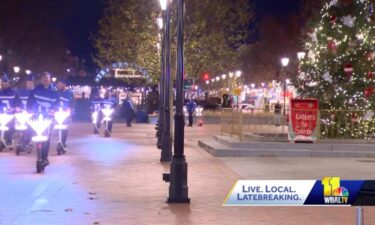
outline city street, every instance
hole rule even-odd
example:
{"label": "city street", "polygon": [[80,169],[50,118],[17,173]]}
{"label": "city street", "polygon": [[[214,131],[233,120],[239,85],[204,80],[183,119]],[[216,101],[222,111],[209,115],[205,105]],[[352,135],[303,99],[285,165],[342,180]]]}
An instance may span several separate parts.
{"label": "city street", "polygon": [[[261,158],[217,159],[197,147],[197,140],[218,133],[219,127],[213,125],[186,129],[186,150],[189,167],[189,195],[191,199],[191,205],[165,204],[169,185],[162,181],[162,172],[169,172],[169,164],[159,164],[160,151],[155,148],[154,125],[135,125],[129,129],[122,124],[115,124],[113,137],[107,139],[92,134],[91,124],[73,124],[71,128],[68,153],[63,156],[57,156],[54,150],[55,143],[51,145],[50,165],[43,174],[35,174],[35,158],[33,154],[17,156],[12,152],[0,152],[0,191],[1,195],[0,212],[0,224],[8,225],[79,224],[219,224],[251,224],[264,225],[273,224],[277,225],[286,224],[355,224],[355,208],[335,207],[222,207],[223,200],[233,184],[238,179],[315,179],[341,170],[340,175],[350,178],[370,178],[370,172],[361,177],[361,172],[372,171],[373,162],[351,163],[351,159],[337,159],[335,165],[332,158],[329,164],[324,158],[325,168],[318,163],[319,159],[307,159],[303,167],[297,163],[293,165],[296,159]],[[366,207],[366,222],[375,221],[375,210]]]}

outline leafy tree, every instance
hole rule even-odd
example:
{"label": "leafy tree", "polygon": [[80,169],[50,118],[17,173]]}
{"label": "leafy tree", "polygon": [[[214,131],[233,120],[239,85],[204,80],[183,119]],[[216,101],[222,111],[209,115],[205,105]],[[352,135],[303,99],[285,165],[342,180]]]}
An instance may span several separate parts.
{"label": "leafy tree", "polygon": [[158,8],[157,1],[141,0],[109,0],[103,16],[100,20],[98,33],[94,37],[94,44],[97,50],[95,58],[96,62],[101,66],[105,66],[114,62],[125,61],[135,63],[142,67],[146,68],[151,75],[158,76],[160,69],[160,58],[157,47],[158,39],[158,29],[156,24],[156,20],[158,12]]}
{"label": "leafy tree", "polygon": [[[240,64],[239,52],[242,46],[246,46],[253,30],[250,25],[253,21],[252,14],[252,9],[247,0],[230,1],[226,0],[217,0],[214,5],[210,0],[192,0],[186,2],[185,29],[185,73],[192,77],[197,77],[207,71],[213,74],[222,73],[231,69],[237,69]],[[94,44],[97,49],[96,61],[102,66],[119,61],[127,61],[134,62],[147,69],[156,79],[160,73],[160,54],[156,47],[159,40],[156,19],[160,13],[158,1],[142,0],[109,0],[103,18],[99,21],[100,28],[94,39]],[[171,37],[174,43],[176,35],[175,26],[172,26]],[[174,60],[175,44],[171,46],[172,63]],[[172,24],[175,24],[176,14],[172,13]],[[174,66],[171,66],[173,76]]]}
{"label": "leafy tree", "polygon": [[239,69],[242,64],[241,53],[249,48],[249,42],[255,30],[255,18],[253,12],[253,5],[246,0],[239,0],[235,1],[221,0],[215,1],[215,4],[208,0],[193,0],[186,1],[185,42],[186,70],[188,76],[197,77],[205,72],[209,72],[212,75],[224,73],[231,70]]}

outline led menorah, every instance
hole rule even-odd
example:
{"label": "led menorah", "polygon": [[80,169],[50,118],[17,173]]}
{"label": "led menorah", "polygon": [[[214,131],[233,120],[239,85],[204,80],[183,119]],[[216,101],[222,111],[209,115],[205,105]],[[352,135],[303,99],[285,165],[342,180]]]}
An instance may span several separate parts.
{"label": "led menorah", "polygon": [[15,125],[16,130],[26,130],[27,128],[27,123],[32,116],[32,114],[25,111],[24,111],[20,113],[15,113],[14,117],[16,118],[17,123],[16,127]]}
{"label": "led menorah", "polygon": [[7,126],[8,123],[12,120],[14,116],[10,114],[5,113],[1,113],[0,116],[0,131],[6,131],[10,129]]}
{"label": "led menorah", "polygon": [[111,121],[111,116],[114,110],[112,108],[106,107],[102,109],[103,114],[104,116],[103,120],[106,121]]}
{"label": "led menorah", "polygon": [[61,108],[60,110],[54,113],[54,117],[57,123],[54,127],[56,129],[67,129],[67,125],[65,125],[63,124],[65,120],[69,117],[70,113],[66,111],[63,111]]}
{"label": "led menorah", "polygon": [[95,124],[97,123],[98,115],[98,111],[94,111],[92,114],[92,123]]}
{"label": "led menorah", "polygon": [[203,108],[202,107],[198,107],[194,110],[196,111],[196,115],[197,117],[201,117],[202,116]]}
{"label": "led menorah", "polygon": [[28,121],[28,123],[32,129],[36,132],[36,136],[32,137],[32,141],[35,142],[43,142],[48,140],[48,136],[42,134],[49,128],[50,124],[51,126],[52,121],[51,119],[45,118],[41,115],[39,115],[37,119],[32,119]]}

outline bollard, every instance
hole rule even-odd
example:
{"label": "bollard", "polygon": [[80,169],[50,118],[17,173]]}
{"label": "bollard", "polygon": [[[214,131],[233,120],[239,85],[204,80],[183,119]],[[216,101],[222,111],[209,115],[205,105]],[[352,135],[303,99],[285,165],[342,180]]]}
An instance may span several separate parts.
{"label": "bollard", "polygon": [[355,209],[357,209],[356,211],[357,221],[356,225],[364,225],[364,216],[363,207],[361,206],[359,206]]}

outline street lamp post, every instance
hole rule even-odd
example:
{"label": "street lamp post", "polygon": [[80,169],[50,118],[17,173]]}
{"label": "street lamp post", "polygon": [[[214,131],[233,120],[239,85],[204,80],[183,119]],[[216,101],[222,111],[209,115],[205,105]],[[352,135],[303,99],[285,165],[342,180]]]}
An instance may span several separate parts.
{"label": "street lamp post", "polygon": [[171,164],[170,183],[169,192],[168,203],[190,203],[190,200],[188,196],[188,188],[187,181],[188,165],[184,153],[184,115],[183,111],[184,99],[183,91],[184,61],[183,51],[184,39],[184,0],[177,0],[177,63],[176,86],[176,106],[175,123],[176,125],[175,130],[174,149],[174,153]]}
{"label": "street lamp post", "polygon": [[[3,55],[0,55],[0,64],[2,60],[3,60]],[[2,64],[1,63],[0,65],[0,71],[3,70]]]}
{"label": "street lamp post", "polygon": [[21,69],[19,68],[21,67],[15,66],[14,65],[13,70],[15,74],[19,73]]}
{"label": "street lamp post", "polygon": [[[161,72],[159,88],[160,88],[159,93],[159,103],[160,101],[159,110],[159,117],[157,131],[157,147],[158,149],[162,149],[162,139],[164,119],[164,87],[165,67],[164,63],[165,47],[165,40],[163,32],[164,22],[165,20],[162,18],[158,18],[157,22],[160,30],[162,34],[161,37]],[[161,157],[162,159],[163,155],[161,152]],[[164,16],[164,10],[163,12],[163,18]]]}
{"label": "street lamp post", "polygon": [[[238,87],[240,83],[238,80],[242,75],[242,71],[238,70],[235,72],[235,77],[236,81],[235,83],[237,84],[234,84]],[[241,97],[237,94],[236,98],[237,102],[237,109],[239,109],[239,97]]]}
{"label": "street lamp post", "polygon": [[[284,57],[284,58],[281,59],[282,69],[283,67],[283,73],[285,77],[286,75],[285,67],[286,68],[288,66],[289,62],[289,58]],[[283,83],[284,83],[284,95],[283,110],[283,114],[285,117],[286,111],[286,89],[287,85],[286,82],[286,78]]]}
{"label": "street lamp post", "polygon": [[170,131],[170,82],[171,78],[170,73],[170,21],[171,17],[170,0],[160,0],[161,6],[164,16],[165,21],[164,25],[165,25],[163,38],[165,42],[165,46],[164,65],[165,70],[163,86],[164,92],[163,91],[164,114],[163,126],[162,141],[161,162],[167,162],[171,161],[172,153],[172,139]]}

